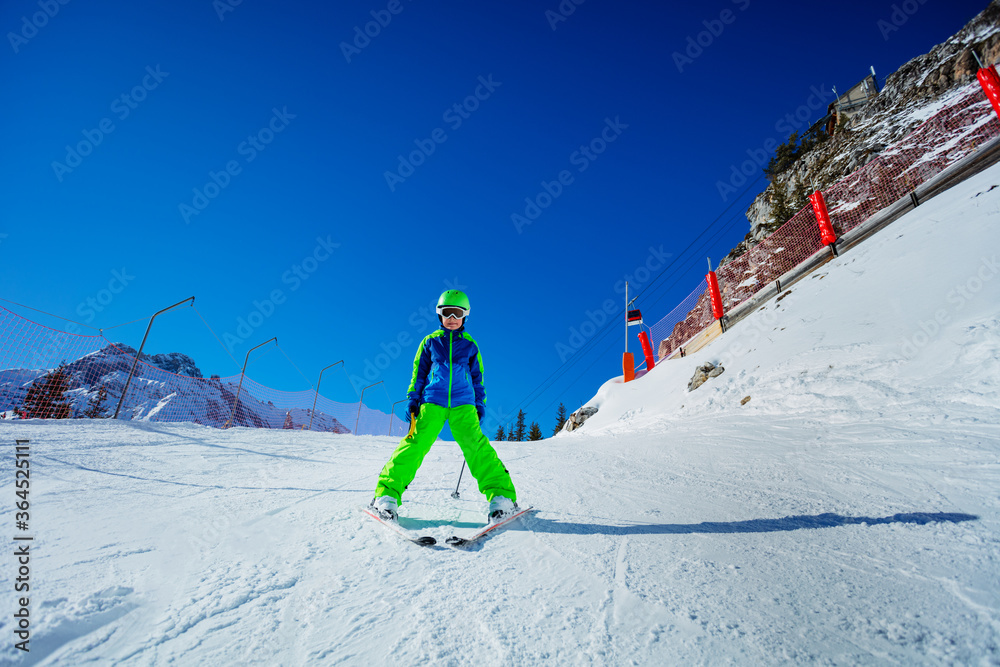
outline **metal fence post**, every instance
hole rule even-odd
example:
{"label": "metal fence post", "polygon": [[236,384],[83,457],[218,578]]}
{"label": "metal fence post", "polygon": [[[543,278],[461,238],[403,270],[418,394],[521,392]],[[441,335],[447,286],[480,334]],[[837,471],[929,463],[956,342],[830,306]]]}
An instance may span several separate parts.
{"label": "metal fence post", "polygon": [[240,381],[238,387],[233,406],[233,409],[230,420],[227,422],[226,427],[234,423],[236,415],[243,379],[245,375],[245,371],[249,357],[250,352],[272,341],[277,342],[277,337],[272,338],[248,350],[243,367],[241,371]]}
{"label": "metal fence post", "polygon": [[[391,405],[390,412],[389,431],[388,435],[391,436],[391,429],[392,421],[394,414],[394,410],[395,406],[401,403],[406,402],[410,399],[406,398],[396,402]],[[412,420],[412,414],[411,417]]]}
{"label": "metal fence post", "polygon": [[134,374],[154,319],[160,314],[168,311],[189,301],[194,302],[195,297],[193,296],[178,303],[157,312],[151,317],[142,341],[127,379],[126,383],[112,419],[117,419],[121,408],[130,385],[131,380]]}
{"label": "metal fence post", "polygon": [[313,408],[310,417],[310,421],[308,430],[312,431],[311,430],[313,419],[315,412],[316,403],[318,399],[319,387],[322,379],[322,375],[324,371],[330,368],[339,364],[343,364],[344,360],[341,360],[330,365],[321,370],[318,381],[316,387]]}
{"label": "metal fence post", "polygon": [[363,388],[361,392],[361,396],[359,400],[359,405],[358,412],[354,434],[357,435],[358,425],[359,425],[360,415],[363,404],[363,399],[364,391],[369,388],[376,386],[383,383],[385,381],[380,381],[367,387]]}

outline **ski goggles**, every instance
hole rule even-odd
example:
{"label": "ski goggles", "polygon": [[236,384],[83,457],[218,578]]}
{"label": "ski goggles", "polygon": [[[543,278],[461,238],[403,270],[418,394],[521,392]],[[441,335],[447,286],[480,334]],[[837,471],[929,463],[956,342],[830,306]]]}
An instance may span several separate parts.
{"label": "ski goggles", "polygon": [[460,307],[450,306],[438,306],[436,309],[438,314],[444,319],[462,319],[466,317],[469,312]]}

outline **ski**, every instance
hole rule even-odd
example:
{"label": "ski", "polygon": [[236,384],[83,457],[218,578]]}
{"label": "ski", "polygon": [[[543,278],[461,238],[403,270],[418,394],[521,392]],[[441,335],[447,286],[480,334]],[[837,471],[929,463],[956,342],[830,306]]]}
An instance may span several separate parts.
{"label": "ski", "polygon": [[512,522],[521,517],[534,510],[533,506],[522,509],[519,509],[513,514],[498,522],[491,522],[484,527],[473,533],[464,537],[454,536],[447,538],[446,542],[449,546],[456,547],[465,547],[477,541],[496,530],[507,526]]}
{"label": "ski", "polygon": [[400,526],[398,522],[385,520],[376,512],[370,507],[360,507],[361,511],[387,528],[400,537],[415,544],[422,546],[433,546],[437,543],[434,537],[428,536],[420,536],[411,531]]}

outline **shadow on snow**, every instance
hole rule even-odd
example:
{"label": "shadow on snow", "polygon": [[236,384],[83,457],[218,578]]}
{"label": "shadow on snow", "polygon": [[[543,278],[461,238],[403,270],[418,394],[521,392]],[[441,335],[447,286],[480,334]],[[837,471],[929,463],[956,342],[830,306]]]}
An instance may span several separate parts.
{"label": "shadow on snow", "polygon": [[530,523],[530,529],[536,532],[579,534],[636,535],[647,534],[710,534],[759,533],[840,527],[852,525],[904,524],[955,523],[978,520],[978,516],[961,513],[919,513],[902,513],[880,518],[866,517],[850,517],[832,513],[826,513],[810,516],[792,516],[775,519],[759,519],[731,522],[706,522],[695,524],[637,524],[620,526],[584,523],[573,523],[535,517]]}

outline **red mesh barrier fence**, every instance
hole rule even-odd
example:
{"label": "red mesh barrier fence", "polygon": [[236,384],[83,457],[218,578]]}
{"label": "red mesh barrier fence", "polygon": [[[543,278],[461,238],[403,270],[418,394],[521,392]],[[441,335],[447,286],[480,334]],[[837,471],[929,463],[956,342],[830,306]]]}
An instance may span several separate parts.
{"label": "red mesh barrier fence", "polygon": [[[143,356],[136,368],[118,419],[171,422],[191,422],[219,428],[230,426],[283,429],[310,429],[314,431],[389,435],[390,415],[356,403],[339,403],[309,390],[294,392],[275,390],[244,376],[240,385],[240,375],[209,379],[172,373],[156,364],[169,365],[170,355]],[[23,415],[29,418],[100,418],[113,416],[135,359],[136,351],[99,336],[74,335],[37,324],[0,306],[0,412],[6,418]],[[395,417],[392,424],[393,435],[406,435],[406,423]]]}
{"label": "red mesh barrier fence", "polygon": [[[885,149],[869,163],[841,179],[823,193],[834,229],[839,237],[908,194],[952,164],[971,154],[988,141],[1000,135],[1000,121],[977,81],[959,89],[942,102],[943,107],[901,140]],[[742,303],[823,248],[820,232],[811,203],[807,205],[781,227],[747,252],[716,270],[726,313]],[[704,293],[692,307],[690,296],[651,329],[654,345],[658,340],[658,358],[664,359],[713,322],[708,294]],[[701,294],[705,289],[704,281],[694,294]]]}
{"label": "red mesh barrier fence", "polygon": [[723,303],[726,313],[790,270],[794,268],[823,247],[817,222],[811,204],[798,212],[786,223],[751,249],[733,261],[717,269]]}
{"label": "red mesh barrier fence", "polygon": [[80,403],[80,386],[96,380],[100,373],[99,364],[78,363],[66,369],[63,373],[53,375],[50,371],[62,364],[92,358],[105,344],[103,337],[71,334],[33,323],[16,315],[5,308],[0,307],[0,408],[0,412],[10,411],[14,408],[25,408],[30,413],[48,417],[68,406],[73,407]]}
{"label": "red mesh barrier fence", "polygon": [[[149,421],[188,421],[222,428],[228,425],[264,428],[309,429],[336,433],[389,434],[404,435],[408,427],[403,421],[357,403],[340,403],[317,395],[315,391],[287,392],[271,389],[244,376],[241,388],[239,375],[208,379],[176,374],[162,368],[164,355],[142,357],[131,383],[119,417]],[[72,334],[39,325],[0,306],[0,414],[9,419],[16,409],[30,417],[108,417],[114,414],[137,352],[98,336]],[[1000,121],[977,81],[949,95],[934,115],[861,168],[843,178],[823,192],[835,232],[841,236],[1000,134]],[[808,204],[781,227],[739,258],[717,269],[724,309],[728,312],[823,248],[812,205]],[[705,280],[672,311],[649,329],[659,361],[667,357],[715,321]]]}
{"label": "red mesh barrier fence", "polygon": [[707,280],[703,279],[697,288],[667,315],[650,327],[650,338],[655,348],[657,362],[669,356],[714,321],[708,289]]}
{"label": "red mesh barrier fence", "polygon": [[898,142],[885,149],[872,161],[839,181],[824,192],[835,231],[840,236],[860,224],[880,210],[906,196],[918,186],[934,177],[950,165],[974,152],[987,141],[1000,134],[1000,122],[977,82],[964,87],[954,94],[955,101],[941,110]]}

